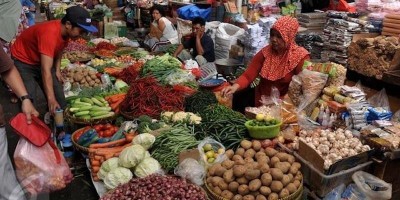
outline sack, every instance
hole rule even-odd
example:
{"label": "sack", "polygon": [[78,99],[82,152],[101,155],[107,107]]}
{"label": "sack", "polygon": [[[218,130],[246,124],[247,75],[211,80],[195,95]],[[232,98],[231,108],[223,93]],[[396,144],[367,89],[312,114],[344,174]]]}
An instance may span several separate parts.
{"label": "sack", "polygon": [[383,89],[379,92],[378,92],[374,95],[368,99],[368,102],[373,106],[377,108],[379,107],[384,109],[388,111],[390,111],[390,106],[389,102],[385,89]]}
{"label": "sack", "polygon": [[20,113],[10,120],[10,124],[13,129],[17,132],[17,134],[23,137],[29,141],[31,143],[39,147],[43,146],[49,140],[51,132],[50,128],[43,122],[38,118],[32,115],[32,123],[27,125],[26,116],[24,113]]}
{"label": "sack", "polygon": [[54,143],[50,140],[42,146],[38,147],[32,144],[24,138],[20,138],[14,153],[14,160],[16,168],[16,175],[22,187],[32,195],[36,195],[40,193],[47,193],[65,188],[67,184],[71,182],[73,177],[69,167],[61,153],[57,148]]}
{"label": "sack", "polygon": [[200,8],[195,5],[188,5],[182,7],[177,10],[178,17],[184,19],[188,20],[192,20],[196,17],[201,17],[207,21],[209,20],[212,8],[202,9]]}
{"label": "sack", "polygon": [[352,178],[360,192],[367,196],[368,199],[391,199],[392,193],[392,185],[368,173],[361,171],[356,171],[352,176]]}
{"label": "sack", "polygon": [[215,55],[216,59],[220,59],[229,58],[229,51],[231,47],[231,45],[236,45],[238,39],[241,39],[245,32],[244,29],[238,27],[230,24],[225,23],[221,23],[218,27],[215,37]]}

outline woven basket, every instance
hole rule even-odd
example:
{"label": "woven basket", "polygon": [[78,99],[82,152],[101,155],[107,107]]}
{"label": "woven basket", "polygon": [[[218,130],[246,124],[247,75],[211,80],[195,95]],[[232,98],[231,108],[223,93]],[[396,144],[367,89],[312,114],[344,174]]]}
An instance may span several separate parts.
{"label": "woven basket", "polygon": [[80,145],[73,139],[75,135],[76,134],[81,130],[85,128],[82,128],[77,130],[72,134],[72,142],[74,147],[80,152],[86,154],[88,153],[88,148],[84,147]]}
{"label": "woven basket", "polygon": [[69,112],[69,108],[68,108],[66,109],[65,110],[64,115],[67,120],[70,120],[68,121],[75,124],[88,125],[93,125],[103,123],[110,123],[116,119],[117,115],[114,115],[110,117],[99,119],[92,119],[88,120],[76,118],[73,116],[71,112]]}
{"label": "woven basket", "polygon": [[[280,200],[301,200],[303,192],[303,180],[300,185],[300,186],[297,191],[287,197],[279,199]],[[230,199],[226,199],[214,193],[209,187],[206,181],[206,179],[204,179],[204,181],[205,189],[207,193],[211,199],[218,200],[228,200]]]}

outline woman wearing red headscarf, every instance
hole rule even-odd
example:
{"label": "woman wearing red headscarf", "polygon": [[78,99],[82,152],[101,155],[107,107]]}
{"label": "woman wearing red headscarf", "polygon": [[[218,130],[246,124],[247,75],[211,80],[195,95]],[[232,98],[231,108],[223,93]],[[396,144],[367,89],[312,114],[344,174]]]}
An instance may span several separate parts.
{"label": "woman wearing red headscarf", "polygon": [[222,95],[230,95],[238,91],[247,88],[259,75],[260,79],[260,83],[255,89],[255,97],[254,106],[261,106],[260,100],[262,95],[269,96],[272,87],[276,87],[279,91],[282,97],[286,94],[293,75],[300,73],[301,72],[304,61],[309,59],[309,52],[296,44],[295,39],[299,26],[299,24],[296,19],[288,16],[284,16],[277,20],[271,29],[270,36],[270,45],[266,46],[255,55],[244,73],[236,80],[234,84],[222,90]]}

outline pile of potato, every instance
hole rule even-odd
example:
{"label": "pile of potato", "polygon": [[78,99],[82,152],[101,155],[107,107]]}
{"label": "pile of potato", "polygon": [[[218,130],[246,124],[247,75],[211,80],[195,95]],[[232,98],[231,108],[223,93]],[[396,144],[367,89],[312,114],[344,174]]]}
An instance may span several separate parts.
{"label": "pile of potato", "polygon": [[301,164],[295,161],[294,156],[281,152],[269,147],[264,149],[259,141],[255,140],[252,142],[247,140],[243,140],[240,147],[235,152],[231,149],[226,151],[225,155],[229,158],[221,163],[215,164],[208,169],[206,183],[211,190],[216,194],[226,199],[239,200],[275,200],[286,197],[296,192],[302,183],[302,175],[300,171]]}
{"label": "pile of potato", "polygon": [[101,81],[96,75],[97,72],[93,70],[91,70],[85,67],[78,67],[74,68],[68,69],[67,76],[67,80],[72,84],[78,84],[83,87],[92,87],[101,86]]}

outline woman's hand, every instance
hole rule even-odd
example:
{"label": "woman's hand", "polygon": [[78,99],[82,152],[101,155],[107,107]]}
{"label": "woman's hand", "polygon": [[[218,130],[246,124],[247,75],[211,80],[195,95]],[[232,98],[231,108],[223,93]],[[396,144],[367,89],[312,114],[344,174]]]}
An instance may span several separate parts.
{"label": "woman's hand", "polygon": [[30,125],[32,120],[31,116],[33,115],[37,117],[38,115],[39,117],[39,112],[36,110],[31,101],[32,100],[26,99],[22,101],[22,111],[26,116],[28,125],[29,123]]}
{"label": "woman's hand", "polygon": [[232,95],[239,89],[239,85],[236,83],[232,85],[224,88],[221,90],[221,94],[223,98],[224,97]]}

